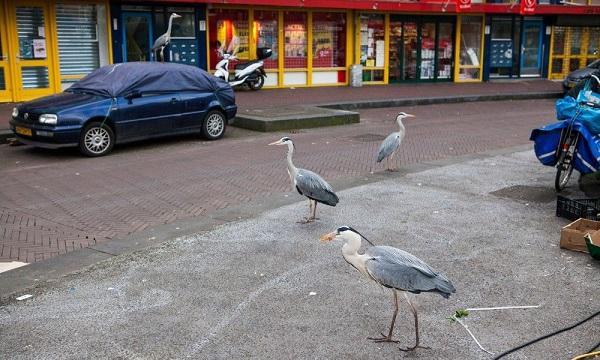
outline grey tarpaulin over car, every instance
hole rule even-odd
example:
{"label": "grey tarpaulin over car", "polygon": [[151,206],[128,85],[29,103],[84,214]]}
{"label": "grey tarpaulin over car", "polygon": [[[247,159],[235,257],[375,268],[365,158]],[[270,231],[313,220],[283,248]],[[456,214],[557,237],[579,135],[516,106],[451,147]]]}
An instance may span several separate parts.
{"label": "grey tarpaulin over car", "polygon": [[142,93],[160,93],[194,91],[214,92],[221,99],[235,103],[235,96],[233,90],[229,84],[197,67],[173,63],[147,62],[130,62],[104,66],[89,74],[74,84],[66,92],[83,92],[112,98],[124,96],[135,91]]}

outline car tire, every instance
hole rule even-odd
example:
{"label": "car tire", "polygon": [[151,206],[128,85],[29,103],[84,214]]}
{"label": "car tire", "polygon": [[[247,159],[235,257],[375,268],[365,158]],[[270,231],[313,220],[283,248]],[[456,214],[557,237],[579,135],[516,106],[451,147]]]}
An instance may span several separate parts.
{"label": "car tire", "polygon": [[222,111],[216,110],[210,110],[207,114],[204,119],[202,125],[202,135],[209,140],[214,140],[219,139],[223,137],[225,133],[227,121],[225,116]]}
{"label": "car tire", "polygon": [[98,122],[93,122],[86,125],[81,133],[79,143],[79,149],[82,154],[89,157],[96,157],[103,156],[111,152],[114,146],[115,140],[114,132],[111,127],[106,124]]}

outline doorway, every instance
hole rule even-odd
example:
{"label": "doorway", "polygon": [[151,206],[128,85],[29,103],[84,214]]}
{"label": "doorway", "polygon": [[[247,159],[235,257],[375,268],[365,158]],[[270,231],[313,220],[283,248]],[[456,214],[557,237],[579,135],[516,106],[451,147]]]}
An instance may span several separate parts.
{"label": "doorway", "polygon": [[540,76],[541,72],[543,53],[543,30],[544,26],[542,20],[525,20],[523,23],[523,28],[521,34],[521,51],[520,72],[522,77],[532,76],[530,77]]}
{"label": "doorway", "polygon": [[153,59],[153,54],[151,53],[152,41],[152,18],[150,13],[134,12],[123,12],[122,17],[123,29],[124,27],[122,43],[123,62],[142,61],[149,61]]}
{"label": "doorway", "polygon": [[[5,22],[1,20],[0,25],[0,102],[11,101],[13,100],[12,96],[9,64],[8,49],[8,39],[7,34],[8,30]],[[4,12],[4,7],[0,5],[0,19],[5,19]]]}
{"label": "doorway", "polygon": [[[48,42],[49,28],[48,3],[41,1],[21,2],[9,8],[9,18],[16,19],[9,22],[12,44],[17,51],[14,64],[15,88],[15,100],[24,101],[47,95],[52,94],[54,89],[53,72],[51,64],[52,54],[52,48]],[[0,68],[3,72],[4,87],[7,88],[7,58],[3,56]],[[5,47],[1,51],[6,52]]]}
{"label": "doorway", "polygon": [[389,77],[389,82],[422,81],[451,81],[453,72],[454,38],[455,27],[453,18],[448,17],[414,17],[390,16]]}

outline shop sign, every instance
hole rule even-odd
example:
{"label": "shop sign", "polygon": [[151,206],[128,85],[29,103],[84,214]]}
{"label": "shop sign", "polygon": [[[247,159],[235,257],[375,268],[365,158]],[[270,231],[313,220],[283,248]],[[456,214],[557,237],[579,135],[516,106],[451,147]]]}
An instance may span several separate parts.
{"label": "shop sign", "polygon": [[472,0],[456,0],[456,10],[459,11],[471,9]]}
{"label": "shop sign", "polygon": [[536,3],[537,5],[537,0],[521,0],[520,3],[520,14],[523,15],[530,15],[535,13]]}

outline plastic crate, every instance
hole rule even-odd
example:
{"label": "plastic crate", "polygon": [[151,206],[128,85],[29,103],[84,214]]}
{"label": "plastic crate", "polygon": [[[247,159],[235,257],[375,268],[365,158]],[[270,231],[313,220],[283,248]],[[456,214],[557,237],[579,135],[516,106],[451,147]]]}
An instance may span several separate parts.
{"label": "plastic crate", "polygon": [[600,199],[571,199],[558,195],[557,199],[556,216],[565,218],[572,221],[581,218],[592,220],[600,221]]}

